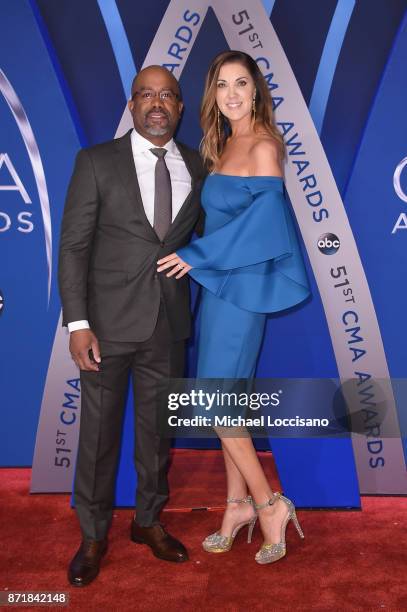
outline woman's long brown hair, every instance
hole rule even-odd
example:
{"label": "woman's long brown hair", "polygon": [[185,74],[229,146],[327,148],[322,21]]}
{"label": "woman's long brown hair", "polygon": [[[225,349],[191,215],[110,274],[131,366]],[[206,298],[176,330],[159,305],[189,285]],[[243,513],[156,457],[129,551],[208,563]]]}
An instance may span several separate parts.
{"label": "woman's long brown hair", "polygon": [[217,164],[222,154],[230,127],[227,119],[220,113],[219,129],[220,138],[218,132],[218,123],[217,119],[218,111],[216,100],[217,83],[220,69],[224,64],[235,63],[241,64],[246,68],[253,79],[256,92],[255,101],[256,113],[254,126],[254,131],[258,132],[263,131],[270,135],[277,143],[281,159],[285,156],[285,148],[283,138],[277,128],[275,123],[271,96],[265,79],[256,63],[251,56],[243,52],[234,50],[221,53],[215,57],[211,64],[207,74],[201,108],[201,126],[204,134],[201,144],[201,152],[208,170],[211,171]]}

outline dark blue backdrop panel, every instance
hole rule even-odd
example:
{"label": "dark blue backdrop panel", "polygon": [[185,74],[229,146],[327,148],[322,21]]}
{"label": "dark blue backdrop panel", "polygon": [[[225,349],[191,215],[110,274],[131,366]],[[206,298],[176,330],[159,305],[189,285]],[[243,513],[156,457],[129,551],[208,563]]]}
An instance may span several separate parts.
{"label": "dark blue backdrop panel", "polygon": [[279,476],[284,494],[294,501],[298,507],[332,507],[353,508],[360,507],[359,489],[353,456],[348,439],[271,439],[271,445]]}
{"label": "dark blue backdrop panel", "polygon": [[130,47],[133,52],[133,57],[137,70],[140,70],[158,29],[168,5],[168,0],[155,0],[149,3],[145,2],[141,2],[135,3],[134,0],[115,0],[120,13]]}
{"label": "dark blue backdrop panel", "polygon": [[309,102],[325,41],[337,4],[337,0],[308,0],[304,3],[297,0],[276,0],[272,13],[271,20],[293,70],[306,102]]}
{"label": "dark blue backdrop panel", "polygon": [[[407,131],[406,115],[407,101],[407,84],[405,75],[407,51],[407,13],[397,36],[378,90],[355,163],[346,195],[346,204],[353,228],[358,237],[358,244],[363,260],[380,325],[391,376],[405,379],[407,368],[407,354],[405,341],[400,341],[400,336],[405,339],[404,324],[407,308],[407,287],[405,281],[405,273],[407,266],[407,170],[406,153]],[[399,417],[406,431],[407,418],[404,401],[398,404]],[[397,187],[395,172],[400,165],[401,171]],[[405,443],[405,453],[407,458],[407,447]]]}
{"label": "dark blue backdrop panel", "polygon": [[350,176],[355,155],[357,151],[369,111],[372,103],[396,33],[406,8],[406,0],[391,0],[384,2],[380,0],[357,0],[345,39],[343,43],[330,94],[329,102],[326,112],[321,138],[337,183],[339,190],[343,194]]}
{"label": "dark blue backdrop panel", "polygon": [[88,144],[92,145],[113,138],[126,102],[126,97],[121,84],[120,77],[108,34],[96,0],[92,0],[85,3],[81,0],[60,0],[56,3],[52,0],[32,0],[37,6],[46,26],[51,41],[78,112],[81,124]]}
{"label": "dark blue backdrop panel", "polygon": [[[30,159],[16,122],[4,97],[0,96],[1,152],[8,155],[32,202],[27,205],[18,191],[0,191],[0,211],[12,220],[9,229],[0,233],[0,258],[2,262],[0,289],[4,296],[4,307],[1,319],[0,368],[0,386],[2,390],[2,405],[0,457],[0,465],[31,465],[40,406],[56,326],[60,310],[56,276],[60,224],[67,185],[72,171],[74,156],[80,145],[77,135],[46,48],[29,4],[25,1],[4,0],[1,4],[0,35],[0,67],[6,76],[26,113],[43,165],[52,223],[52,282],[49,305],[47,295],[48,275],[44,227],[39,196]],[[8,169],[3,165],[0,178],[0,185],[10,185],[14,183]],[[23,232],[29,227],[17,220],[20,213],[27,213],[32,224],[32,232]],[[4,229],[4,215],[0,225]]]}

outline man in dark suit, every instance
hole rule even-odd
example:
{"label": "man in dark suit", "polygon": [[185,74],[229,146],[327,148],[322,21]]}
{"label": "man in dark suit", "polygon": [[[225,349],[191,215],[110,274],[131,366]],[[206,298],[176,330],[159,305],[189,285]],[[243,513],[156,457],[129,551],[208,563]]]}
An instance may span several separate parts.
{"label": "man in dark suit", "polygon": [[159,514],[168,498],[167,467],[170,442],[158,435],[156,390],[160,380],[184,376],[184,342],[190,333],[189,284],[186,276],[178,280],[157,273],[157,260],[188,243],[201,220],[200,188],[204,172],[199,153],[172,139],[183,108],[178,82],[170,72],[160,66],[151,66],[141,71],[134,80],[129,105],[135,128],[122,137],[79,152],[68,192],[62,226],[59,267],[59,280],[64,322],[70,330],[70,352],[80,370],[82,400],[80,434],[74,489],[74,498],[83,538],[79,549],[69,566],[68,577],[71,584],[78,586],[89,584],[98,574],[101,559],[107,549],[107,534],[111,519],[123,413],[129,372],[132,376],[135,402],[135,464],[138,476],[135,517],[131,526],[131,540],[149,545],[155,555],[163,560],[180,562],[188,559],[186,548],[168,533],[159,522]]}

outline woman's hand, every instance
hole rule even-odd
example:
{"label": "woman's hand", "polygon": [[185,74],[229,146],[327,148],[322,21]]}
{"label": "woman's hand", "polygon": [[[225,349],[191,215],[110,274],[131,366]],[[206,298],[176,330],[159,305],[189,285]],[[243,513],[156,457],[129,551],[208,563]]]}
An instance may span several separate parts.
{"label": "woman's hand", "polygon": [[175,252],[157,261],[158,266],[157,271],[160,272],[172,268],[166,275],[167,277],[171,277],[175,275],[175,279],[179,279],[189,272],[193,267],[184,262]]}

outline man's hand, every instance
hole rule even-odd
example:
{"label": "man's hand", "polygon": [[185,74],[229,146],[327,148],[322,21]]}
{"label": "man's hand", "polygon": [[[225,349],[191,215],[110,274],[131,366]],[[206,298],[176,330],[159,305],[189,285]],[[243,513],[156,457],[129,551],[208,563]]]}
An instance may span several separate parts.
{"label": "man's hand", "polygon": [[[91,371],[99,371],[99,367],[98,365],[101,361],[99,345],[97,338],[90,329],[83,329],[71,332],[70,337],[69,347],[72,358],[80,370]],[[89,354],[90,349],[91,350],[95,361],[91,361]]]}
{"label": "man's hand", "polygon": [[168,269],[172,268],[172,270],[166,274],[167,277],[171,277],[175,275],[176,279],[182,278],[186,274],[193,268],[185,262],[184,262],[175,252],[161,259],[157,263],[157,272],[161,272]]}

